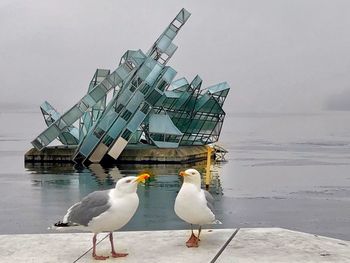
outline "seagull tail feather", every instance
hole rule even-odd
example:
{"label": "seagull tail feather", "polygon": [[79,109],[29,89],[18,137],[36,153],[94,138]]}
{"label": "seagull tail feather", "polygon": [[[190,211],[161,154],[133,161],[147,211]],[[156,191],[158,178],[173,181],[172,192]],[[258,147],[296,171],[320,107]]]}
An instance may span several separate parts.
{"label": "seagull tail feather", "polygon": [[67,227],[72,226],[68,223],[66,223],[59,221],[58,222],[54,224],[54,226],[59,227]]}
{"label": "seagull tail feather", "polygon": [[66,223],[59,221],[53,225],[49,227],[48,226],[48,230],[66,230],[78,227],[80,226],[75,224]]}

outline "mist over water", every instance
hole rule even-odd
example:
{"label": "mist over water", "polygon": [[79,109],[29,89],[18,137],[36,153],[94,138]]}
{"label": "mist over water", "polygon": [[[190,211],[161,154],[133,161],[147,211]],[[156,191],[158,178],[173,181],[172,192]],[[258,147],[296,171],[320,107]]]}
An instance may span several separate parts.
{"label": "mist over water", "polygon": [[179,47],[169,63],[178,73],[177,78],[184,77],[191,81],[198,73],[203,79],[203,87],[226,81],[232,86],[226,107],[226,111],[255,112],[269,111],[278,112],[309,112],[329,108],[341,110],[346,108],[350,99],[350,54],[349,50],[350,2],[346,0],[295,0],[291,1],[271,0],[250,0],[188,1],[184,0],[172,1],[151,0],[147,1],[104,1],[98,4],[94,1],[38,0],[33,2],[13,0],[1,0],[0,5],[0,31],[3,35],[0,47],[1,88],[0,107],[26,108],[36,106],[47,100],[60,111],[64,111],[79,100],[85,93],[96,68],[115,69],[122,55],[128,49],[147,51],[181,8],[186,8],[192,15],[173,42]]}
{"label": "mist over water", "polygon": [[[244,227],[281,227],[350,240],[350,141],[350,112],[321,112],[312,114],[242,113],[229,113],[225,120],[220,142],[230,152],[226,157],[229,162],[216,164],[212,167],[214,178],[210,189],[216,200],[215,213],[225,228]],[[1,112],[0,121],[9,125],[0,129],[0,191],[2,195],[0,206],[3,212],[0,217],[0,234],[17,233],[46,233],[48,226],[62,218],[68,207],[92,191],[112,188],[118,178],[128,175],[135,175],[141,170],[150,170],[156,175],[149,185],[139,187],[140,206],[135,216],[123,230],[172,229],[188,228],[187,224],[178,219],[173,210],[174,201],[181,184],[181,178],[177,175],[180,170],[189,166],[175,165],[120,165],[105,167],[94,165],[87,167],[59,164],[54,165],[24,164],[23,155],[31,146],[29,142],[44,128],[44,123],[38,109],[38,112]],[[198,163],[193,166],[204,174],[205,163]]]}

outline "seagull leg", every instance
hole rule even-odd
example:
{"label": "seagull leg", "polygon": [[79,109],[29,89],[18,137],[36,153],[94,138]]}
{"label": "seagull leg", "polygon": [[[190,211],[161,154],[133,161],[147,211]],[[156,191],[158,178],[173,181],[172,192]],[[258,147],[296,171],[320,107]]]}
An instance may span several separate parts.
{"label": "seagull leg", "polygon": [[93,239],[93,250],[92,255],[94,259],[99,260],[105,260],[110,257],[106,256],[100,256],[96,255],[96,246],[97,234],[94,234]]}
{"label": "seagull leg", "polygon": [[109,235],[109,237],[111,245],[111,253],[113,258],[124,257],[125,257],[129,254],[127,253],[117,253],[114,248],[113,236],[113,232],[110,232]]}
{"label": "seagull leg", "polygon": [[198,238],[194,235],[193,230],[193,226],[191,223],[191,235],[188,241],[186,242],[186,246],[190,248],[191,247],[198,247]]}
{"label": "seagull leg", "polygon": [[203,227],[199,226],[198,235],[197,239],[198,237],[198,241],[200,241],[200,237],[199,239],[201,232],[202,228]]}

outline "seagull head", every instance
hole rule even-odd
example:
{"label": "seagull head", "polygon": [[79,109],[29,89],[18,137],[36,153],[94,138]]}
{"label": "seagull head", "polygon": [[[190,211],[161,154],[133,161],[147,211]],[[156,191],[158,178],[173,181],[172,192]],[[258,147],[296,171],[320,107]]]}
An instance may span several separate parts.
{"label": "seagull head", "polygon": [[192,183],[200,187],[201,181],[201,177],[199,172],[195,169],[188,169],[184,171],[182,171],[178,174],[183,177],[185,183]]}
{"label": "seagull head", "polygon": [[147,179],[151,176],[148,174],[144,173],[137,176],[129,176],[119,179],[115,187],[118,191],[125,193],[132,193],[136,192],[138,183],[142,182],[144,183],[146,179]]}

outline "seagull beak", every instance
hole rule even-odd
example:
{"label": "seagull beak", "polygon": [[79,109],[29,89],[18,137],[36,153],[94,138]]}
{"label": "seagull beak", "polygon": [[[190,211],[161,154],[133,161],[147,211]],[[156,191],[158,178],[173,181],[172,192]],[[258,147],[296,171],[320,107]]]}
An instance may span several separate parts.
{"label": "seagull beak", "polygon": [[185,171],[182,171],[178,174],[183,177],[187,175]]}
{"label": "seagull beak", "polygon": [[142,174],[141,174],[136,178],[136,182],[141,183],[139,182],[145,183],[146,179],[150,178],[150,175],[145,173],[144,173]]}

